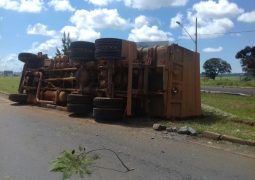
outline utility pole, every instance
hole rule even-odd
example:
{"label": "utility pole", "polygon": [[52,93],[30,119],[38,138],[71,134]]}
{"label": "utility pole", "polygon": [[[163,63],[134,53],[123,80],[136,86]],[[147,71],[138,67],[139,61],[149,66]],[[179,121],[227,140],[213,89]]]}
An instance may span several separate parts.
{"label": "utility pole", "polygon": [[198,43],[197,36],[198,38],[197,29],[197,17],[196,17],[195,30],[195,52],[197,52],[197,47]]}
{"label": "utility pole", "polygon": [[197,52],[198,37],[197,30],[197,18],[196,16],[195,25],[195,41],[194,39],[189,33],[186,29],[181,22],[177,21],[176,22],[187,34],[194,43],[195,45],[195,52]]}

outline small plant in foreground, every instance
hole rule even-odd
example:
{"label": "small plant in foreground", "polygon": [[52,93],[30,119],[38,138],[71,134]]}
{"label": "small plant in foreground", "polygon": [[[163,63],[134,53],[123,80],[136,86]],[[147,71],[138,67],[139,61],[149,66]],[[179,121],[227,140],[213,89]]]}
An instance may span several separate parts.
{"label": "small plant in foreground", "polygon": [[90,169],[91,165],[95,162],[95,160],[99,159],[99,156],[96,154],[93,155],[88,152],[86,152],[86,149],[79,146],[77,153],[75,150],[69,151],[63,151],[56,159],[51,162],[50,161],[49,171],[54,172],[61,172],[63,176],[62,175],[62,180],[69,180],[72,176],[76,174],[81,176],[79,177],[83,178],[85,174],[86,175],[90,175],[92,173]]}

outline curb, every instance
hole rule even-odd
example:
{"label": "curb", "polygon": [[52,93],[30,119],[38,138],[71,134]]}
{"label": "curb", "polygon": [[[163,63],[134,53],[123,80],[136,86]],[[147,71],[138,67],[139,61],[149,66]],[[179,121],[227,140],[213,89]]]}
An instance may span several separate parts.
{"label": "curb", "polygon": [[5,96],[9,96],[9,93],[8,93],[1,91],[0,90],[0,94]]}
{"label": "curb", "polygon": [[202,137],[219,141],[221,140],[228,141],[230,142],[244,145],[255,146],[255,141],[242,140],[242,139],[227,135],[223,135],[218,133],[208,131],[204,131],[202,134]]}
{"label": "curb", "polygon": [[235,95],[249,97],[253,96],[254,95],[250,95],[241,93],[234,93],[222,91],[217,91],[203,90],[199,90],[202,92],[207,93],[222,94]]}
{"label": "curb", "polygon": [[247,89],[254,89],[255,87],[254,87],[246,86],[248,87],[244,86],[240,86],[242,87],[238,86],[225,86],[221,85],[219,86],[211,85],[213,86],[209,85],[202,85],[200,86],[207,87],[215,87],[228,88],[234,88]]}
{"label": "curb", "polygon": [[204,131],[202,134],[202,138],[203,137],[210,139],[216,140],[219,141],[221,136],[220,134],[208,131]]}

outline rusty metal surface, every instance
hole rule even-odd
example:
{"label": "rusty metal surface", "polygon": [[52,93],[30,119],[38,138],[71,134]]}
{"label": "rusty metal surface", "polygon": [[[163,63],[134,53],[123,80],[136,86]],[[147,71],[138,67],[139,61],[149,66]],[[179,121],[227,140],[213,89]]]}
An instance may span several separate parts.
{"label": "rusty metal surface", "polygon": [[67,77],[65,78],[52,78],[44,79],[44,81],[71,81],[76,80],[76,77]]}
{"label": "rusty metal surface", "polygon": [[[53,60],[45,59],[45,66],[40,69],[29,69],[24,66],[23,75],[20,83],[19,92],[30,94],[36,97],[37,102],[66,105],[66,96],[71,93],[77,93],[91,95],[94,97],[121,97],[127,102],[126,107],[126,112],[128,116],[135,115],[139,111],[150,116],[154,116],[170,118],[180,117],[195,116],[200,115],[201,112],[199,84],[199,55],[191,51],[177,45],[159,46],[137,49],[136,44],[132,42],[118,39],[122,44],[117,46],[109,42],[116,39],[104,39],[97,41],[95,52],[98,52],[96,61],[89,61],[80,56],[80,54],[76,54],[80,59],[74,63],[66,56],[57,56]],[[112,54],[105,51],[113,46]],[[114,50],[118,51],[117,55]],[[76,57],[74,53],[72,56]]]}

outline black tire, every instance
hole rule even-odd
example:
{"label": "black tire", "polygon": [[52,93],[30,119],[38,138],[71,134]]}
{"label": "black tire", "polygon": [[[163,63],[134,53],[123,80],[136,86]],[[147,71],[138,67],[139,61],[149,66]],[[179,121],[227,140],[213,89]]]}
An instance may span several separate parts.
{"label": "black tire", "polygon": [[28,68],[35,69],[39,68],[43,66],[43,60],[38,58],[37,55],[36,55],[32,53],[21,53],[18,55],[18,59],[23,62],[27,64],[26,68],[27,67]]}
{"label": "black tire", "polygon": [[27,101],[28,95],[26,94],[10,94],[9,96],[9,100],[14,102],[23,104],[27,103]]}
{"label": "black tire", "polygon": [[87,104],[92,106],[93,104],[93,97],[88,95],[74,94],[69,94],[67,97],[67,104]]}
{"label": "black tire", "polygon": [[112,108],[116,109],[114,108],[124,109],[125,102],[124,101],[122,98],[116,98],[100,97],[96,97],[93,99],[93,103],[94,107],[99,108]]}
{"label": "black tire", "polygon": [[88,114],[92,113],[92,108],[93,110],[92,103],[91,105],[87,104],[67,104],[67,108],[68,112],[70,112],[76,114],[88,115]]}
{"label": "black tire", "polygon": [[100,38],[102,39],[97,39],[95,42],[95,58],[98,60],[104,59],[107,60],[119,60],[121,59],[122,45],[122,41],[124,40],[113,38]]}
{"label": "black tire", "polygon": [[116,121],[121,120],[123,119],[123,115],[124,113],[123,109],[109,108],[93,108],[93,116],[96,120],[101,121],[99,120]]}
{"label": "black tire", "polygon": [[91,42],[83,41],[73,41],[75,42],[71,42],[70,47],[70,49],[81,48],[90,49],[94,49],[95,48],[95,44]]}
{"label": "black tire", "polygon": [[36,55],[32,53],[19,53],[18,58],[19,60],[25,63],[27,63],[31,61],[37,61],[38,59],[37,55]]}
{"label": "black tire", "polygon": [[94,57],[95,49],[95,44],[90,42],[82,41],[75,41],[70,44],[70,55],[71,61],[91,61],[95,59]]}

